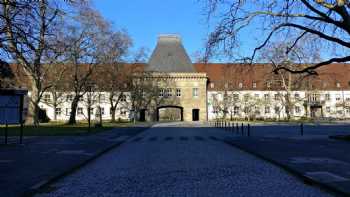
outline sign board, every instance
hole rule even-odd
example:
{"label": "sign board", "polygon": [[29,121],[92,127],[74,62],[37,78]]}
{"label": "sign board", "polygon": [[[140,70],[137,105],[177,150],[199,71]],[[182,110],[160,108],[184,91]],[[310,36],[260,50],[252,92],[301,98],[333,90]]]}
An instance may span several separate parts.
{"label": "sign board", "polygon": [[20,112],[21,114],[20,105],[20,101],[21,97],[20,95],[16,95],[12,96],[8,95],[2,96],[4,95],[0,95],[0,124],[19,124],[20,122]]}
{"label": "sign board", "polygon": [[12,90],[6,89],[0,89],[0,124],[20,124],[23,119],[23,101],[24,97],[27,93],[28,92],[24,90],[20,90],[10,89]]}

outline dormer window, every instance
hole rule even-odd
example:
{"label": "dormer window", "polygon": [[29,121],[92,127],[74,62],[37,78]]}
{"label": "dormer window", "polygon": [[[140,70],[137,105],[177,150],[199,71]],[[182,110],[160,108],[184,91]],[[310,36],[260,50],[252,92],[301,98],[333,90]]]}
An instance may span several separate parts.
{"label": "dormer window", "polygon": [[271,82],[267,82],[266,85],[267,88],[271,88]]}
{"label": "dormer window", "polygon": [[210,83],[210,88],[214,88],[215,87],[214,83]]}
{"label": "dormer window", "polygon": [[252,86],[254,89],[257,88],[257,83],[255,82],[253,82]]}
{"label": "dormer window", "polygon": [[243,83],[241,81],[239,84],[239,88],[242,89],[243,87]]}
{"label": "dormer window", "polygon": [[338,88],[342,87],[341,86],[340,82],[336,82],[336,87]]}
{"label": "dormer window", "polygon": [[226,90],[228,87],[228,83],[224,83],[226,84],[224,86]]}

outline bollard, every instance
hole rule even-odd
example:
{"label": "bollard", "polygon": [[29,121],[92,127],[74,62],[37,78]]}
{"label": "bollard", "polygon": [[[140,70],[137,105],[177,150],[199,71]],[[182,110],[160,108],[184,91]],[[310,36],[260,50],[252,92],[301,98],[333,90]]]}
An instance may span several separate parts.
{"label": "bollard", "polygon": [[301,123],[300,128],[301,136],[305,135],[304,134],[304,127],[303,123]]}
{"label": "bollard", "polygon": [[5,144],[9,143],[8,142],[8,125],[6,122],[5,127]]}
{"label": "bollard", "polygon": [[247,131],[248,129],[247,134],[249,138],[250,136],[250,124],[247,125]]}
{"label": "bollard", "polygon": [[242,136],[244,136],[244,125],[245,124],[241,123],[241,128]]}
{"label": "bollard", "polygon": [[20,144],[24,143],[23,142],[23,130],[24,124],[23,126],[23,122],[22,120],[20,127]]}

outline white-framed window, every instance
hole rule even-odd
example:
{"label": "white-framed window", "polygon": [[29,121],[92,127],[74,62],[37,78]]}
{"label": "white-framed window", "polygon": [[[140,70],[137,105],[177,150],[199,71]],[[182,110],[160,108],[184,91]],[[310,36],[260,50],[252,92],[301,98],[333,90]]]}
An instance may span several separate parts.
{"label": "white-framed window", "polygon": [[270,99],[270,95],[268,94],[264,94],[264,98],[266,101]]}
{"label": "white-framed window", "polygon": [[270,114],[270,106],[265,106],[265,114]]}
{"label": "white-framed window", "polygon": [[338,88],[342,87],[341,86],[340,82],[336,82],[336,87]]}
{"label": "white-framed window", "polygon": [[94,108],[90,108],[90,115],[93,115],[94,113]]}
{"label": "white-framed window", "polygon": [[83,108],[79,107],[77,109],[77,114],[79,115],[83,115]]}
{"label": "white-framed window", "polygon": [[239,95],[237,94],[233,94],[233,99],[234,101],[238,101],[239,99]]}
{"label": "white-framed window", "polygon": [[213,82],[210,83],[210,88],[214,88],[215,86]]}
{"label": "white-framed window", "polygon": [[266,85],[267,88],[271,88],[271,82],[267,82]]}
{"label": "white-framed window", "polygon": [[329,113],[331,112],[331,107],[330,106],[326,106],[326,112]]}
{"label": "white-framed window", "polygon": [[275,109],[275,114],[279,114],[280,112],[280,107],[279,106],[275,106],[274,111]]}
{"label": "white-framed window", "polygon": [[294,109],[296,114],[300,114],[301,113],[301,109],[300,106],[295,106]]}
{"label": "white-framed window", "polygon": [[71,94],[67,95],[66,100],[67,101],[72,101],[73,100],[73,96],[74,95]]}
{"label": "white-framed window", "polygon": [[244,100],[246,103],[249,99],[249,94],[245,94],[244,96]]}
{"label": "white-framed window", "polygon": [[70,116],[71,110],[71,108],[66,108],[66,116]]}
{"label": "white-framed window", "polygon": [[172,97],[172,90],[173,89],[169,88],[165,90],[166,92],[165,93],[165,97]]}
{"label": "white-framed window", "polygon": [[181,90],[182,89],[178,88],[176,90],[176,95],[177,97],[181,97]]}
{"label": "white-framed window", "polygon": [[295,97],[296,100],[300,99],[300,94],[299,93],[295,93],[294,97]]}
{"label": "white-framed window", "polygon": [[198,95],[198,88],[193,88],[193,97],[198,97],[199,93]]}
{"label": "white-framed window", "polygon": [[99,95],[100,97],[100,102],[105,102],[105,94],[101,94]]}
{"label": "white-framed window", "polygon": [[164,97],[164,89],[160,89],[159,92],[159,97]]}
{"label": "white-framed window", "polygon": [[102,116],[105,115],[105,108],[104,107],[100,107],[101,111],[101,114]]}
{"label": "white-framed window", "polygon": [[234,115],[239,115],[239,110],[240,110],[238,106],[235,106],[234,109]]}
{"label": "white-framed window", "polygon": [[330,101],[331,99],[330,94],[328,93],[326,94],[325,95],[325,99],[326,101]]}
{"label": "white-framed window", "polygon": [[120,115],[124,116],[127,115],[127,110],[123,108],[121,109],[120,110]]}
{"label": "white-framed window", "polygon": [[340,94],[336,94],[336,101],[340,101],[341,99],[341,95]]}
{"label": "white-framed window", "polygon": [[122,94],[120,97],[120,102],[126,102],[126,95]]}
{"label": "white-framed window", "polygon": [[45,94],[43,99],[45,103],[46,102],[47,103],[51,102],[51,95],[49,94]]}
{"label": "white-framed window", "polygon": [[62,109],[60,108],[56,108],[55,111],[56,116],[60,116],[62,113]]}
{"label": "white-framed window", "polygon": [[275,100],[279,100],[280,94],[275,94],[274,97]]}
{"label": "white-framed window", "polygon": [[254,110],[255,108],[255,114],[258,115],[260,114],[260,108],[257,106],[255,106]]}
{"label": "white-framed window", "polygon": [[239,88],[242,89],[243,87],[243,83],[241,81],[239,84]]}
{"label": "white-framed window", "polygon": [[346,107],[345,110],[346,114],[349,115],[350,113],[350,107]]}
{"label": "white-framed window", "polygon": [[252,86],[254,89],[257,88],[257,84],[258,83],[254,82],[253,81]]}

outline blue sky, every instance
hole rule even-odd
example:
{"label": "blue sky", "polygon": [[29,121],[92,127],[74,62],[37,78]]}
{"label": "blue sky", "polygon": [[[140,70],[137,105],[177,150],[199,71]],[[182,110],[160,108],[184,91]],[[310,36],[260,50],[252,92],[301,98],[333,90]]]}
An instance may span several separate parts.
{"label": "blue sky", "polygon": [[209,30],[203,10],[203,6],[196,0],[131,0],[127,1],[107,0],[93,0],[94,5],[106,19],[114,23],[115,28],[122,28],[126,29],[133,39],[134,43],[134,48],[145,47],[151,50],[154,48],[159,34],[168,33],[175,33],[181,35],[186,49],[191,57],[195,52],[204,48],[205,40]]}

